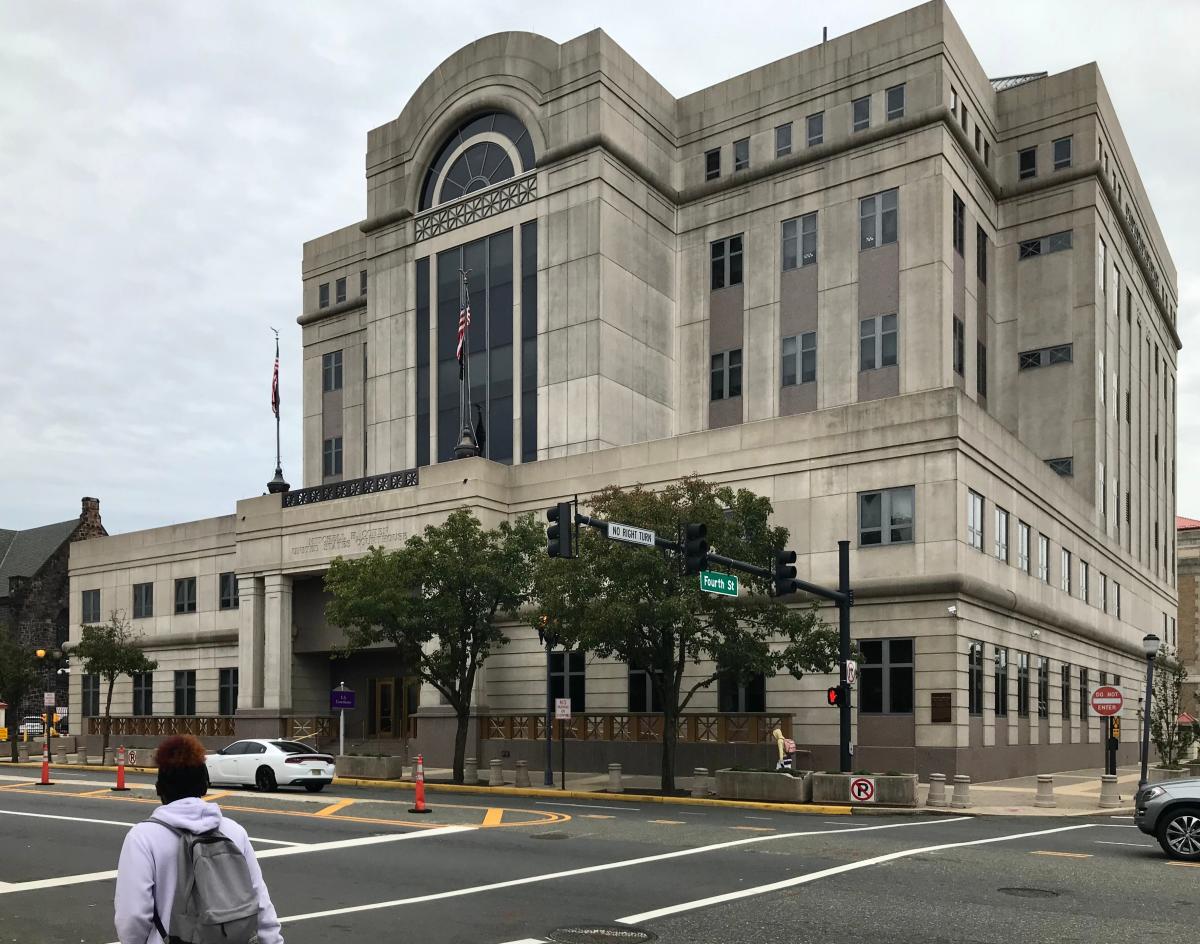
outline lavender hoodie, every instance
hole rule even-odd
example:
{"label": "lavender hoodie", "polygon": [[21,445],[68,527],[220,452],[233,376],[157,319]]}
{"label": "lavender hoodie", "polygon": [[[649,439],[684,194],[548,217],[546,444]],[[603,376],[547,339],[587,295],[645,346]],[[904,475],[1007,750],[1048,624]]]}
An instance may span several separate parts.
{"label": "lavender hoodie", "polygon": [[[133,826],[125,838],[120,855],[115,897],[115,925],[120,944],[161,944],[161,938],[154,926],[153,915],[155,901],[163,927],[169,929],[172,906],[176,888],[180,839],[173,832],[157,824],[144,822]],[[161,807],[153,814],[156,818],[178,828],[198,833],[217,828],[238,846],[245,857],[260,906],[259,944],[283,944],[279,921],[262,878],[262,874],[244,828],[235,822],[224,818],[219,807],[198,798],[184,798]]]}

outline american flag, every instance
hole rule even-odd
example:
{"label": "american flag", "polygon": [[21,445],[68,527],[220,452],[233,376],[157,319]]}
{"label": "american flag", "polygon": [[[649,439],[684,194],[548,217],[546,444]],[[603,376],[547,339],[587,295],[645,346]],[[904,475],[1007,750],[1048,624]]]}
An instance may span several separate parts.
{"label": "american flag", "polygon": [[279,378],[279,347],[277,338],[271,393],[271,404],[274,415],[278,420],[280,413]]}
{"label": "american flag", "polygon": [[458,327],[456,356],[460,365],[460,377],[461,375],[464,362],[466,333],[471,323],[471,315],[468,300],[460,312]]}

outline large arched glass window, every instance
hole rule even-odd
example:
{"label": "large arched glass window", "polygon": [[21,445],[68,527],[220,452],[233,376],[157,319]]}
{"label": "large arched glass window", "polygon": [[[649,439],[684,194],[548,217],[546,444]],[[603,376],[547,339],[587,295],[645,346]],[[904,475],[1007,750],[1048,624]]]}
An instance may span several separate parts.
{"label": "large arched glass window", "polygon": [[[419,210],[423,210],[481,189],[532,169],[534,165],[532,141],[526,128],[518,119],[504,112],[487,112],[467,120],[446,139],[427,171],[422,189]],[[443,180],[443,169],[454,154],[454,160]],[[512,157],[514,151],[519,160],[521,167],[515,169]],[[508,140],[510,148],[495,139],[496,135]],[[472,139],[485,136],[489,138],[469,144]]]}

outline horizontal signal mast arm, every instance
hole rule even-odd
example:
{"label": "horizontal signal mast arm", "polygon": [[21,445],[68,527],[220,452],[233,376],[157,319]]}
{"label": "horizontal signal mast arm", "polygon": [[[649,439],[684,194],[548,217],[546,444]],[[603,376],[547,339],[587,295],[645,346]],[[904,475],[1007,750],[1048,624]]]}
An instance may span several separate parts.
{"label": "horizontal signal mast arm", "polygon": [[[708,556],[708,561],[726,566],[753,575],[773,580],[774,575],[771,570],[710,552]],[[839,604],[846,598],[845,594],[835,590],[794,578],[792,582],[793,588],[830,601]]]}
{"label": "horizontal signal mast arm", "polygon": [[[577,513],[575,517],[578,523],[595,529],[606,534],[610,523],[593,516]],[[665,539],[655,535],[655,546],[661,548],[678,552],[682,552],[682,545],[678,542]]]}

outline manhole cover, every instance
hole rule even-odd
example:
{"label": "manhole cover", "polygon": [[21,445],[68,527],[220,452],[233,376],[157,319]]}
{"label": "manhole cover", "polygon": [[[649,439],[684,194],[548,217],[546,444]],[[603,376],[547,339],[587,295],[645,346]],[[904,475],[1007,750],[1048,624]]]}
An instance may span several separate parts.
{"label": "manhole cover", "polygon": [[997,889],[1000,892],[1014,897],[1035,898],[1050,898],[1059,897],[1060,893],[1052,890],[1028,887],[1006,887]]}
{"label": "manhole cover", "polygon": [[548,934],[549,941],[559,944],[605,944],[605,942],[617,942],[617,944],[638,944],[657,940],[656,935],[643,929],[623,926],[572,926],[556,929]]}

